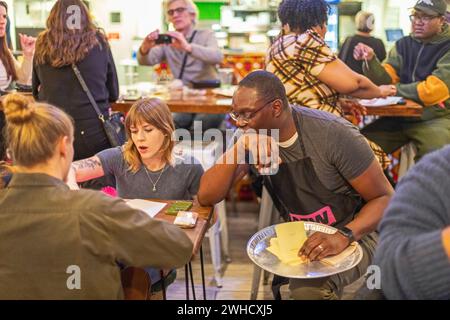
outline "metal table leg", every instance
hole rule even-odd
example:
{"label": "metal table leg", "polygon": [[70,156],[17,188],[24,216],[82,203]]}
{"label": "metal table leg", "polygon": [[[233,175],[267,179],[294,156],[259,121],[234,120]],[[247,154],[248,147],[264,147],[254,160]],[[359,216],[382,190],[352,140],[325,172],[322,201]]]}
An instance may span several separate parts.
{"label": "metal table leg", "polygon": [[163,300],[166,300],[166,293],[165,282],[164,271],[162,270],[160,270],[161,282],[162,286]]}
{"label": "metal table leg", "polygon": [[185,267],[185,276],[186,292],[186,300],[189,300],[189,285],[188,268],[188,264],[186,264]]}
{"label": "metal table leg", "polygon": [[204,272],[204,267],[203,250],[201,245],[200,248],[200,258],[201,270],[202,282],[203,296],[204,300],[207,300],[206,295],[205,275]]}
{"label": "metal table leg", "polygon": [[189,270],[191,283],[193,298],[193,300],[196,300],[195,290],[194,285],[194,281],[193,277],[192,266],[191,262],[189,262]]}

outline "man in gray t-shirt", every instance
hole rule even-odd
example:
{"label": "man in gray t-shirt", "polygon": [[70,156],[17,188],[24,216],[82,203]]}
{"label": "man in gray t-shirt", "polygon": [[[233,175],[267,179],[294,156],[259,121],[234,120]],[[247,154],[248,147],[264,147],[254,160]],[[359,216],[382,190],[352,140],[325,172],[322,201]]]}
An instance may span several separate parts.
{"label": "man in gray t-shirt", "polygon": [[[231,115],[243,132],[253,129],[256,133],[246,132],[223,156],[217,164],[206,172],[202,177],[198,194],[198,201],[205,206],[220,202],[226,195],[233,182],[244,174],[248,166],[228,161],[241,153],[242,148],[249,151],[252,159],[258,159],[256,166],[263,174],[267,168],[277,164],[276,158],[271,164],[261,161],[270,149],[272,158],[275,150],[273,146],[276,142],[272,140],[272,148],[260,141],[264,138],[258,131],[263,129],[270,130],[271,138],[275,137],[273,130],[278,130],[280,164],[277,172],[264,176],[264,182],[279,210],[292,220],[312,221],[337,227],[339,231],[333,234],[317,232],[311,235],[299,250],[299,255],[313,261],[341,253],[354,241],[358,241],[364,253],[362,260],[357,266],[341,274],[324,278],[307,280],[293,279],[289,280],[291,296],[296,299],[338,299],[342,294],[343,287],[360,278],[370,265],[376,243],[375,231],[392,194],[393,190],[366,141],[354,126],[342,119],[322,111],[290,106],[287,99],[284,86],[276,76],[266,71],[254,71],[243,79],[233,97],[233,111]],[[256,134],[259,139],[256,144],[248,139]]]}
{"label": "man in gray t-shirt", "polygon": [[[370,165],[374,159],[374,155],[367,143],[365,138],[360,134],[359,129],[344,119],[325,112],[317,112],[312,109],[303,107],[296,107],[301,114],[300,121],[300,127],[305,128],[302,131],[307,154],[313,159],[312,163],[319,179],[329,191],[343,194],[347,194],[355,191],[348,182],[362,174]],[[279,151],[280,157],[283,163],[288,163],[303,158],[299,139],[297,138],[290,144],[279,144]],[[244,130],[238,129],[235,134],[232,140],[237,140],[244,134]],[[353,143],[346,143],[351,140]]]}

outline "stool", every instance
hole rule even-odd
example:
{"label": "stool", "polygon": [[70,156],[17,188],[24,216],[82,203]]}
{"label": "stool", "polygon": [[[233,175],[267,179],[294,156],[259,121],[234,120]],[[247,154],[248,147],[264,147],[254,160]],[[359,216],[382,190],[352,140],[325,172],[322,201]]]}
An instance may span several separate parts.
{"label": "stool", "polygon": [[415,163],[414,159],[416,155],[417,151],[415,145],[411,142],[402,147],[401,150],[400,161],[398,175],[399,181]]}
{"label": "stool", "polygon": [[[263,187],[259,216],[258,229],[259,230],[263,229],[271,225],[275,217],[279,216],[278,212],[274,205],[270,195],[265,187]],[[250,299],[252,300],[256,300],[259,289],[259,285],[261,276],[262,269],[255,264],[254,267],[252,283]],[[266,271],[264,271],[264,283],[266,284],[268,279],[269,273]]]}
{"label": "stool", "polygon": [[[218,218],[215,224],[210,227],[206,235],[209,239],[210,245],[212,263],[214,268],[214,277],[217,287],[222,287],[222,278],[221,274],[222,262],[222,249],[227,262],[231,261],[229,257],[228,232],[226,214],[226,207],[224,200],[216,204],[214,209],[217,214]],[[183,141],[176,144],[175,149],[175,153],[181,153],[184,155],[189,155],[196,159],[202,166],[205,171],[214,165],[217,156],[221,152],[219,144],[213,141],[204,142],[202,141]]]}

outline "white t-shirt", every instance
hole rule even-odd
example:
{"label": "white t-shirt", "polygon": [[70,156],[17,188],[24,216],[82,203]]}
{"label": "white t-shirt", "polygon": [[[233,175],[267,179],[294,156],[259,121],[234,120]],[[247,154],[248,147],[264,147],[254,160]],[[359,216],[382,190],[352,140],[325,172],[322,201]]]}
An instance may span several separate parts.
{"label": "white t-shirt", "polygon": [[9,86],[11,82],[11,77],[9,76],[8,78],[7,74],[6,69],[2,61],[0,59],[0,88],[1,90],[5,90]]}

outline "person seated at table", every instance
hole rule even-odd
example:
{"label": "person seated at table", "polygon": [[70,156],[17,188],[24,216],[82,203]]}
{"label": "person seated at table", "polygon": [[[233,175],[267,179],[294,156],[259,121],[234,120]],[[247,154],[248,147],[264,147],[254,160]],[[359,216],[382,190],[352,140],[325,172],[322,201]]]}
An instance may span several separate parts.
{"label": "person seated at table", "polygon": [[357,30],[355,34],[346,38],[338,55],[341,60],[354,71],[363,75],[362,64],[364,62],[355,60],[353,56],[354,47],[359,43],[363,43],[373,48],[376,55],[379,61],[383,61],[386,57],[386,50],[383,42],[381,39],[373,37],[371,34],[375,26],[375,18],[373,13],[361,11],[355,15],[355,22]]}
{"label": "person seated at table", "polygon": [[[125,128],[129,138],[123,147],[110,148],[101,152],[90,158],[73,162],[77,182],[82,182],[109,174],[115,177],[118,196],[127,199],[136,199],[189,200],[195,199],[203,172],[202,166],[192,158],[174,155],[174,142],[172,138],[174,127],[172,116],[165,102],[156,98],[138,100],[130,109],[125,119]],[[152,283],[156,284],[160,280],[159,271],[155,269],[150,272]]]}
{"label": "person seated at table", "polygon": [[[269,49],[267,54],[266,69],[280,78],[286,88],[288,98],[290,103],[294,103],[307,107],[329,112],[343,117],[345,112],[353,113],[358,119],[365,113],[365,109],[358,104],[339,98],[342,94],[358,98],[371,98],[384,97],[395,94],[395,86],[377,86],[364,76],[353,71],[333,53],[331,49],[326,43],[324,38],[327,31],[328,11],[329,7],[325,0],[284,0],[279,4],[278,15],[282,25],[282,32]],[[390,162],[386,155],[378,145],[369,142],[383,168],[386,169]]]}
{"label": "person seated at table", "polygon": [[[167,0],[167,20],[172,24],[176,31],[166,32],[172,39],[171,44],[156,44],[155,42],[160,33],[159,30],[152,31],[143,41],[137,54],[138,62],[142,65],[148,65],[152,66],[166,60],[174,77],[181,80],[186,85],[194,81],[213,80],[218,79],[218,73],[216,65],[221,63],[223,59],[223,55],[219,47],[213,31],[211,30],[202,30],[195,28],[199,15],[197,5],[191,0]],[[224,115],[218,114],[196,113],[174,113],[174,121],[177,128],[191,129],[195,121],[201,121],[203,130],[219,127],[224,119]]]}
{"label": "person seated at table", "polygon": [[411,35],[403,37],[395,43],[383,65],[379,62],[371,48],[361,43],[356,46],[354,52],[355,59],[360,60],[368,59],[368,66],[363,68],[364,73],[377,84],[393,84],[397,89],[398,95],[416,102],[425,107],[421,118],[387,117],[379,119],[362,129],[362,133],[369,139],[380,145],[386,153],[390,153],[412,141],[417,150],[415,161],[418,161],[424,154],[438,149],[450,143],[450,76],[450,31],[445,19],[447,5],[445,0],[422,1],[418,0],[410,16],[412,27]]}
{"label": "person seated at table", "polygon": [[15,94],[6,97],[3,103],[5,110],[7,144],[14,162],[12,179],[0,192],[0,251],[2,255],[2,266],[0,272],[0,299],[123,299],[124,295],[122,288],[118,263],[138,267],[174,268],[182,266],[190,260],[193,247],[192,243],[183,231],[169,223],[153,219],[143,212],[128,207],[122,199],[108,197],[100,192],[91,190],[70,190],[65,183],[74,154],[73,142],[74,130],[72,119],[60,109],[48,104],[30,102],[22,96]]}
{"label": "person seated at table", "polygon": [[[20,42],[23,52],[23,61],[20,63],[15,59],[10,49],[8,40],[9,36],[8,23],[8,4],[4,1],[0,1],[0,92],[14,87],[12,85],[15,81],[20,84],[31,85],[32,73],[32,64],[36,39],[34,38],[19,34]],[[3,112],[0,107],[0,161],[5,159],[6,155],[5,150],[6,152],[5,144],[2,133],[5,123]]]}
{"label": "person seated at table", "polygon": [[381,290],[387,299],[417,299],[450,300],[450,198],[448,194],[450,187],[450,145],[439,150],[427,155],[402,178],[380,224],[380,242],[375,255],[374,264],[380,267],[381,283]]}
{"label": "person seated at table", "polygon": [[[376,236],[375,231],[393,191],[372,151],[359,130],[346,120],[323,111],[290,105],[282,82],[273,74],[266,71],[253,71],[240,82],[233,98],[231,115],[240,129],[237,134],[238,140],[201,179],[198,200],[201,205],[210,205],[220,202],[227,194],[233,182],[242,177],[248,170],[248,165],[229,160],[249,152],[254,164],[263,175],[265,185],[282,215],[288,219],[320,222],[337,227],[341,231],[331,235],[318,232],[311,236],[299,252],[311,260],[319,260],[325,257],[340,253],[354,240],[359,241],[364,253],[362,260],[355,268],[341,274],[325,278],[309,280],[290,279],[291,296],[296,299],[335,299],[341,297],[343,287],[359,279],[370,265],[376,244]],[[262,129],[276,130],[280,140],[257,133]],[[276,170],[267,175],[265,165],[274,166]],[[272,144],[256,141],[262,139]],[[274,154],[279,154],[280,159],[275,158]],[[267,159],[268,150],[272,152]]]}

